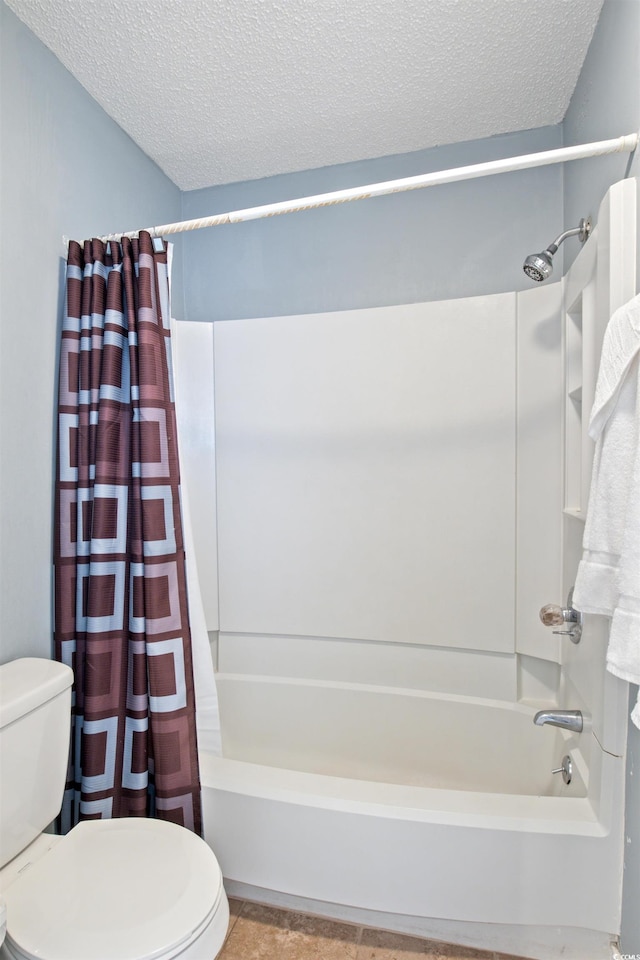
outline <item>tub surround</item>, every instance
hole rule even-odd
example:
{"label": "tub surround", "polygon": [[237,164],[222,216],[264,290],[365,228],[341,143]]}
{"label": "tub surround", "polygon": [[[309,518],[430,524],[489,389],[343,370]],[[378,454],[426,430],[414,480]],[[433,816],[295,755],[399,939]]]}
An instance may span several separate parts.
{"label": "tub surround", "polygon": [[[206,837],[218,854],[229,889],[251,899],[286,898],[286,905],[313,904],[316,913],[355,921],[364,914],[381,927],[541,959],[603,960],[620,917],[616,883],[595,890],[589,878],[621,875],[623,746],[615,737],[604,744],[592,711],[611,710],[615,690],[593,700],[591,676],[600,651],[596,643],[585,678],[580,662],[566,675],[560,638],[540,622],[537,611],[547,602],[563,602],[561,559],[563,375],[561,345],[561,283],[520,293],[329,314],[209,324],[178,323],[178,376],[188,377],[190,349],[208,374],[198,386],[190,384],[191,403],[214,411],[215,424],[194,431],[183,462],[187,484],[208,455],[215,470],[198,476],[195,500],[205,497],[204,563],[218,589],[216,607],[209,608],[222,718],[223,758],[201,758]],[[580,735],[532,724],[536,710],[553,706],[582,710],[587,720]],[[554,773],[568,753],[575,768],[571,785]]]}
{"label": "tub surround", "polygon": [[[208,630],[266,637],[317,637],[424,645],[530,657],[559,663],[560,641],[538,621],[540,605],[559,599],[560,559],[562,372],[560,353],[560,284],[548,287],[511,294],[325,314],[211,324],[179,323],[176,330],[177,381],[190,381],[190,356],[209,356],[208,369],[197,388],[190,384],[188,397],[197,427],[184,445],[183,464],[193,515],[204,517],[197,561],[212,587],[218,589],[218,605],[208,607]],[[206,485],[198,466],[215,455]],[[215,419],[205,430],[200,411],[212,407]]]}

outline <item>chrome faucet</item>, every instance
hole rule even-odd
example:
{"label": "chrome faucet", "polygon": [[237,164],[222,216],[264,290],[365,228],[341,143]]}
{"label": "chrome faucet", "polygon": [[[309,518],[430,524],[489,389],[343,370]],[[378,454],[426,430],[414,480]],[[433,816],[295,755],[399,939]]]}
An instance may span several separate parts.
{"label": "chrome faucet", "polygon": [[583,716],[581,710],[541,710],[534,715],[534,724],[541,725],[550,724],[571,731],[579,733],[583,730]]}

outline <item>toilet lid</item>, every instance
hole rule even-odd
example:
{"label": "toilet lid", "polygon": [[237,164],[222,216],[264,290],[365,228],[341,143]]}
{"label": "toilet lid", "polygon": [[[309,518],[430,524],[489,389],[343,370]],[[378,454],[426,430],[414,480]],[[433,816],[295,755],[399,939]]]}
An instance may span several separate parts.
{"label": "toilet lid", "polygon": [[81,822],[43,857],[21,875],[4,893],[7,909],[7,942],[16,946],[19,955],[50,960],[157,960],[172,955],[177,946],[194,938],[208,924],[221,898],[222,875],[214,854],[204,841],[188,830],[166,821],[131,818]]}

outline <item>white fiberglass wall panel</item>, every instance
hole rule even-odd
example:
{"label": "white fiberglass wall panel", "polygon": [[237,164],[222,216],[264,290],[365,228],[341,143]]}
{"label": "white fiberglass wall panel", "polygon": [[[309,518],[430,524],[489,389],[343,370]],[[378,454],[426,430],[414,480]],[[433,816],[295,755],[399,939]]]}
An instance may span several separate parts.
{"label": "white fiberglass wall panel", "polygon": [[564,401],[561,342],[561,283],[535,284],[530,290],[517,293],[517,393],[518,415],[516,635],[518,652],[533,658],[560,662],[561,638],[539,620],[539,609],[549,602],[564,605],[566,598],[561,590],[562,468],[562,424]]}
{"label": "white fiberglass wall panel", "polygon": [[180,321],[175,323],[172,332],[177,419],[180,443],[180,465],[183,490],[187,490],[198,575],[207,629],[212,632],[218,630],[217,524],[215,494],[215,452],[213,362],[213,324]]}
{"label": "white fiberglass wall panel", "polygon": [[515,294],[303,316],[214,323],[220,619],[221,631],[386,640],[508,652],[514,647],[515,483]]}

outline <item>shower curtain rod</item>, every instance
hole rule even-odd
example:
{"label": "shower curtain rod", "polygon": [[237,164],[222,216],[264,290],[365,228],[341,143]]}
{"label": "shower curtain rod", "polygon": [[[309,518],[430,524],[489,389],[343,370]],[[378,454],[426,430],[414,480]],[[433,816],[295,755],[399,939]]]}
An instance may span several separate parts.
{"label": "shower curtain rod", "polygon": [[[302,211],[359,199],[364,199],[454,182],[590,157],[620,152],[633,152],[638,144],[639,134],[633,133],[618,138],[497,160],[399,179],[238,210],[180,222],[144,228],[153,237],[160,237],[182,232],[226,224],[244,222],[277,215]],[[138,237],[140,230],[117,234],[111,234],[100,238],[103,242]]]}

